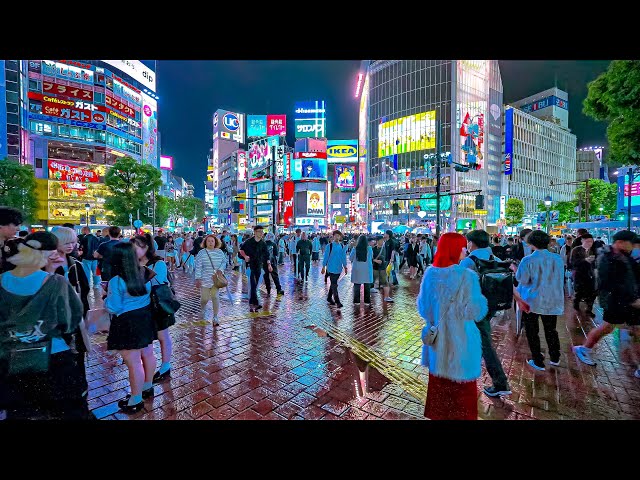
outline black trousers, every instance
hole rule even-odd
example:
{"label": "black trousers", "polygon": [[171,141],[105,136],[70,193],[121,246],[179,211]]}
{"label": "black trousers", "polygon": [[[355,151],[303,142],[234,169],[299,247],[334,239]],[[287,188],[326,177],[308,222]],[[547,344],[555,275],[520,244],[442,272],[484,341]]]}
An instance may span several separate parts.
{"label": "black trousers", "polygon": [[539,366],[544,365],[544,357],[541,352],[539,333],[539,326],[538,317],[541,317],[549,354],[550,360],[556,362],[560,360],[560,345],[558,333],[556,329],[557,315],[542,315],[530,312],[526,313],[522,312],[522,320],[524,325],[527,338],[534,362]]}
{"label": "black trousers", "polygon": [[279,273],[276,265],[272,265],[272,271],[270,274],[266,268],[264,271],[264,279],[266,288],[268,293],[270,293],[271,287],[271,281],[270,277],[272,278],[275,285],[277,292],[282,291],[282,289],[279,278]]}
{"label": "black trousers", "polygon": [[327,299],[328,301],[332,301],[332,298],[335,303],[341,304],[338,293],[338,281],[340,274],[329,273],[330,282],[330,286],[329,293]]}
{"label": "black trousers", "polygon": [[574,283],[575,287],[575,291],[574,298],[573,302],[575,306],[579,305],[580,301],[583,300],[587,303],[588,310],[592,310],[595,299],[597,295],[593,288]]}
{"label": "black trousers", "polygon": [[366,283],[364,284],[354,284],[354,303],[360,303],[361,294],[360,289],[361,285],[364,285],[364,303],[371,304],[370,294],[371,284]]}
{"label": "black trousers", "polygon": [[[257,265],[250,265],[250,299],[249,301],[250,305],[259,305],[257,295],[258,284],[262,268]],[[265,275],[265,284],[267,277]]]}
{"label": "black trousers", "polygon": [[292,253],[292,258],[294,270],[294,274],[297,278],[298,272],[298,255],[294,253],[293,255]]}
{"label": "black trousers", "polygon": [[490,312],[483,320],[476,322],[476,325],[479,330],[481,338],[482,354],[487,371],[492,379],[493,385],[495,387],[499,390],[504,390],[508,388],[508,382],[500,361],[492,345],[491,332],[491,319],[495,312]]}
{"label": "black trousers", "polygon": [[305,277],[308,277],[310,266],[311,256],[309,255],[305,255],[299,254],[298,257],[299,274],[302,279],[303,275],[303,272]]}

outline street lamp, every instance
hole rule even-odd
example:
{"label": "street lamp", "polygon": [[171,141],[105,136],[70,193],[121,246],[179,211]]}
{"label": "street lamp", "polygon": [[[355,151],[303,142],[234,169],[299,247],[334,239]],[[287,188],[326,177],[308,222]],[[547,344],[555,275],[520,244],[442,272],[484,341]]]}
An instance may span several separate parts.
{"label": "street lamp", "polygon": [[89,227],[89,216],[90,204],[88,203],[85,204],[86,216],[86,226]]}
{"label": "street lamp", "polygon": [[546,196],[544,200],[544,204],[545,204],[547,210],[546,221],[546,228],[548,234],[550,230],[550,208],[552,203],[552,199],[551,196]]}

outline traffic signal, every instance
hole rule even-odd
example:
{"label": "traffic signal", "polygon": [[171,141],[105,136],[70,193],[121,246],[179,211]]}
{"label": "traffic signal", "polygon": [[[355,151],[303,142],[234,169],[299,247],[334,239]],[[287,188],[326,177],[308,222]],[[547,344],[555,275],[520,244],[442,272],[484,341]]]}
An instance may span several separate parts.
{"label": "traffic signal", "polygon": [[481,195],[476,195],[475,200],[475,209],[478,210],[483,210],[484,208],[484,195],[479,194]]}
{"label": "traffic signal", "polygon": [[238,201],[234,201],[233,204],[233,213],[240,213],[240,202]]}
{"label": "traffic signal", "polygon": [[392,206],[393,215],[399,215],[399,204],[397,203],[393,203]]}

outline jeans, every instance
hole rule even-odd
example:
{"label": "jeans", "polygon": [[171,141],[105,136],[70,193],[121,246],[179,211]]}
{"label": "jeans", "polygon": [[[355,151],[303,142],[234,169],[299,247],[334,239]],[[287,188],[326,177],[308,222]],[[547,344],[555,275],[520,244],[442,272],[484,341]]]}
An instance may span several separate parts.
{"label": "jeans", "polygon": [[[369,304],[371,303],[370,297],[370,293],[371,285],[373,284],[365,283],[364,286],[364,303]],[[360,303],[361,294],[360,293],[360,288],[362,284],[354,284],[354,303]]]}
{"label": "jeans", "polygon": [[82,264],[88,281],[90,282],[93,277],[93,287],[96,287],[100,285],[101,279],[96,273],[97,266],[98,262],[97,260],[87,260],[83,259]]}
{"label": "jeans", "polygon": [[279,265],[283,265],[284,263],[284,252],[280,251],[278,255],[278,263]]}
{"label": "jeans", "polygon": [[305,255],[299,254],[299,258],[298,262],[299,266],[299,274],[302,279],[304,272],[304,276],[307,277],[309,273],[311,256],[309,255]]}
{"label": "jeans", "polygon": [[508,382],[500,361],[492,345],[491,332],[491,318],[494,316],[495,312],[489,312],[487,316],[482,320],[476,323],[476,325],[479,330],[481,338],[482,354],[486,368],[492,380],[494,387],[499,390],[505,390],[508,386]]}
{"label": "jeans", "polygon": [[283,290],[282,289],[279,278],[279,274],[278,269],[276,265],[272,265],[272,271],[270,274],[267,268],[264,271],[264,280],[267,291],[269,294],[271,290],[271,281],[270,277],[272,278],[276,288],[277,293]]}
{"label": "jeans", "polygon": [[330,286],[329,293],[327,299],[330,303],[333,300],[336,304],[341,304],[338,293],[338,280],[340,276],[340,273],[329,273],[330,282]]}
{"label": "jeans", "polygon": [[249,301],[250,305],[258,305],[257,291],[261,273],[262,268],[258,265],[254,265],[250,270],[250,297]]}
{"label": "jeans", "polygon": [[542,315],[532,312],[526,313],[522,312],[522,317],[529,346],[535,364],[539,366],[544,366],[544,357],[541,352],[539,333],[539,326],[538,317],[541,316],[550,359],[550,361],[557,362],[560,358],[560,345],[558,333],[556,329],[557,315]]}

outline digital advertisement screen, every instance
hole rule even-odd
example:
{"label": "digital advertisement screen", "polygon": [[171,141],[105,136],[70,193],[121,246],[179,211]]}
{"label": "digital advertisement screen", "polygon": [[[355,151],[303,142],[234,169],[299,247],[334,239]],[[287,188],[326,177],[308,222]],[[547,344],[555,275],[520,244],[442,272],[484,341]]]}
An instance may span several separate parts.
{"label": "digital advertisement screen", "polygon": [[306,191],[307,199],[307,216],[325,216],[325,192],[321,191]]}
{"label": "digital advertisement screen", "polygon": [[160,158],[160,169],[163,170],[173,170],[173,158],[174,157],[161,155]]}
{"label": "digital advertisement screen", "polygon": [[436,137],[435,126],[435,118],[436,112],[434,110],[417,114],[385,122],[380,124],[378,128],[378,157],[384,157],[414,151],[431,149],[435,148]]}
{"label": "digital advertisement screen", "polygon": [[315,158],[309,159],[298,158],[293,160],[293,168],[291,174],[291,179],[294,180],[304,181],[323,180],[327,180],[328,168],[327,159],[319,159]]}
{"label": "digital advertisement screen", "polygon": [[[640,182],[633,182],[630,189],[631,197],[631,206],[640,206]],[[625,175],[624,178],[623,206],[626,210],[629,194],[629,179],[628,175]]]}
{"label": "digital advertisement screen", "polygon": [[247,115],[247,137],[262,137],[267,136],[267,115]]}
{"label": "digital advertisement screen", "polygon": [[355,165],[340,165],[336,164],[335,167],[335,186],[343,191],[354,190],[356,189],[356,170]]}
{"label": "digital advertisement screen", "polygon": [[157,110],[157,101],[153,98],[145,94],[142,94],[143,101],[142,116],[142,138],[143,142],[142,159],[154,166],[158,166],[158,152],[157,139],[158,133]]}
{"label": "digital advertisement screen", "polygon": [[68,182],[91,182],[95,183],[99,182],[99,175],[94,166],[78,166],[54,160],[48,160],[48,167],[49,173],[48,178],[50,179]]}
{"label": "digital advertisement screen", "polygon": [[470,113],[467,111],[464,116],[460,129],[461,161],[469,165],[482,165],[483,157],[482,150],[482,146],[484,142],[484,114],[475,112]]}
{"label": "digital advertisement screen", "polygon": [[327,143],[327,158],[330,163],[358,163],[358,139],[353,139],[351,140],[329,140]]}
{"label": "digital advertisement screen", "polygon": [[247,166],[249,174],[248,176],[249,182],[255,182],[266,178],[271,168],[269,165],[273,158],[273,147],[277,148],[280,144],[280,136],[273,136],[249,143],[247,152],[248,164]]}
{"label": "digital advertisement screen", "polygon": [[504,175],[511,175],[513,171],[513,109],[509,109],[505,111],[505,129],[504,162]]}
{"label": "digital advertisement screen", "polygon": [[296,102],[295,107],[295,115],[294,119],[295,129],[295,138],[320,138],[326,136],[326,110],[324,101],[309,101],[307,102]]}
{"label": "digital advertisement screen", "polygon": [[283,214],[283,218],[285,227],[289,227],[292,223],[293,219],[293,205],[294,193],[295,185],[293,181],[285,181],[283,187],[283,205],[284,209]]}
{"label": "digital advertisement screen", "polygon": [[286,136],[286,115],[267,115],[266,122],[266,135],[270,136],[275,135]]}

